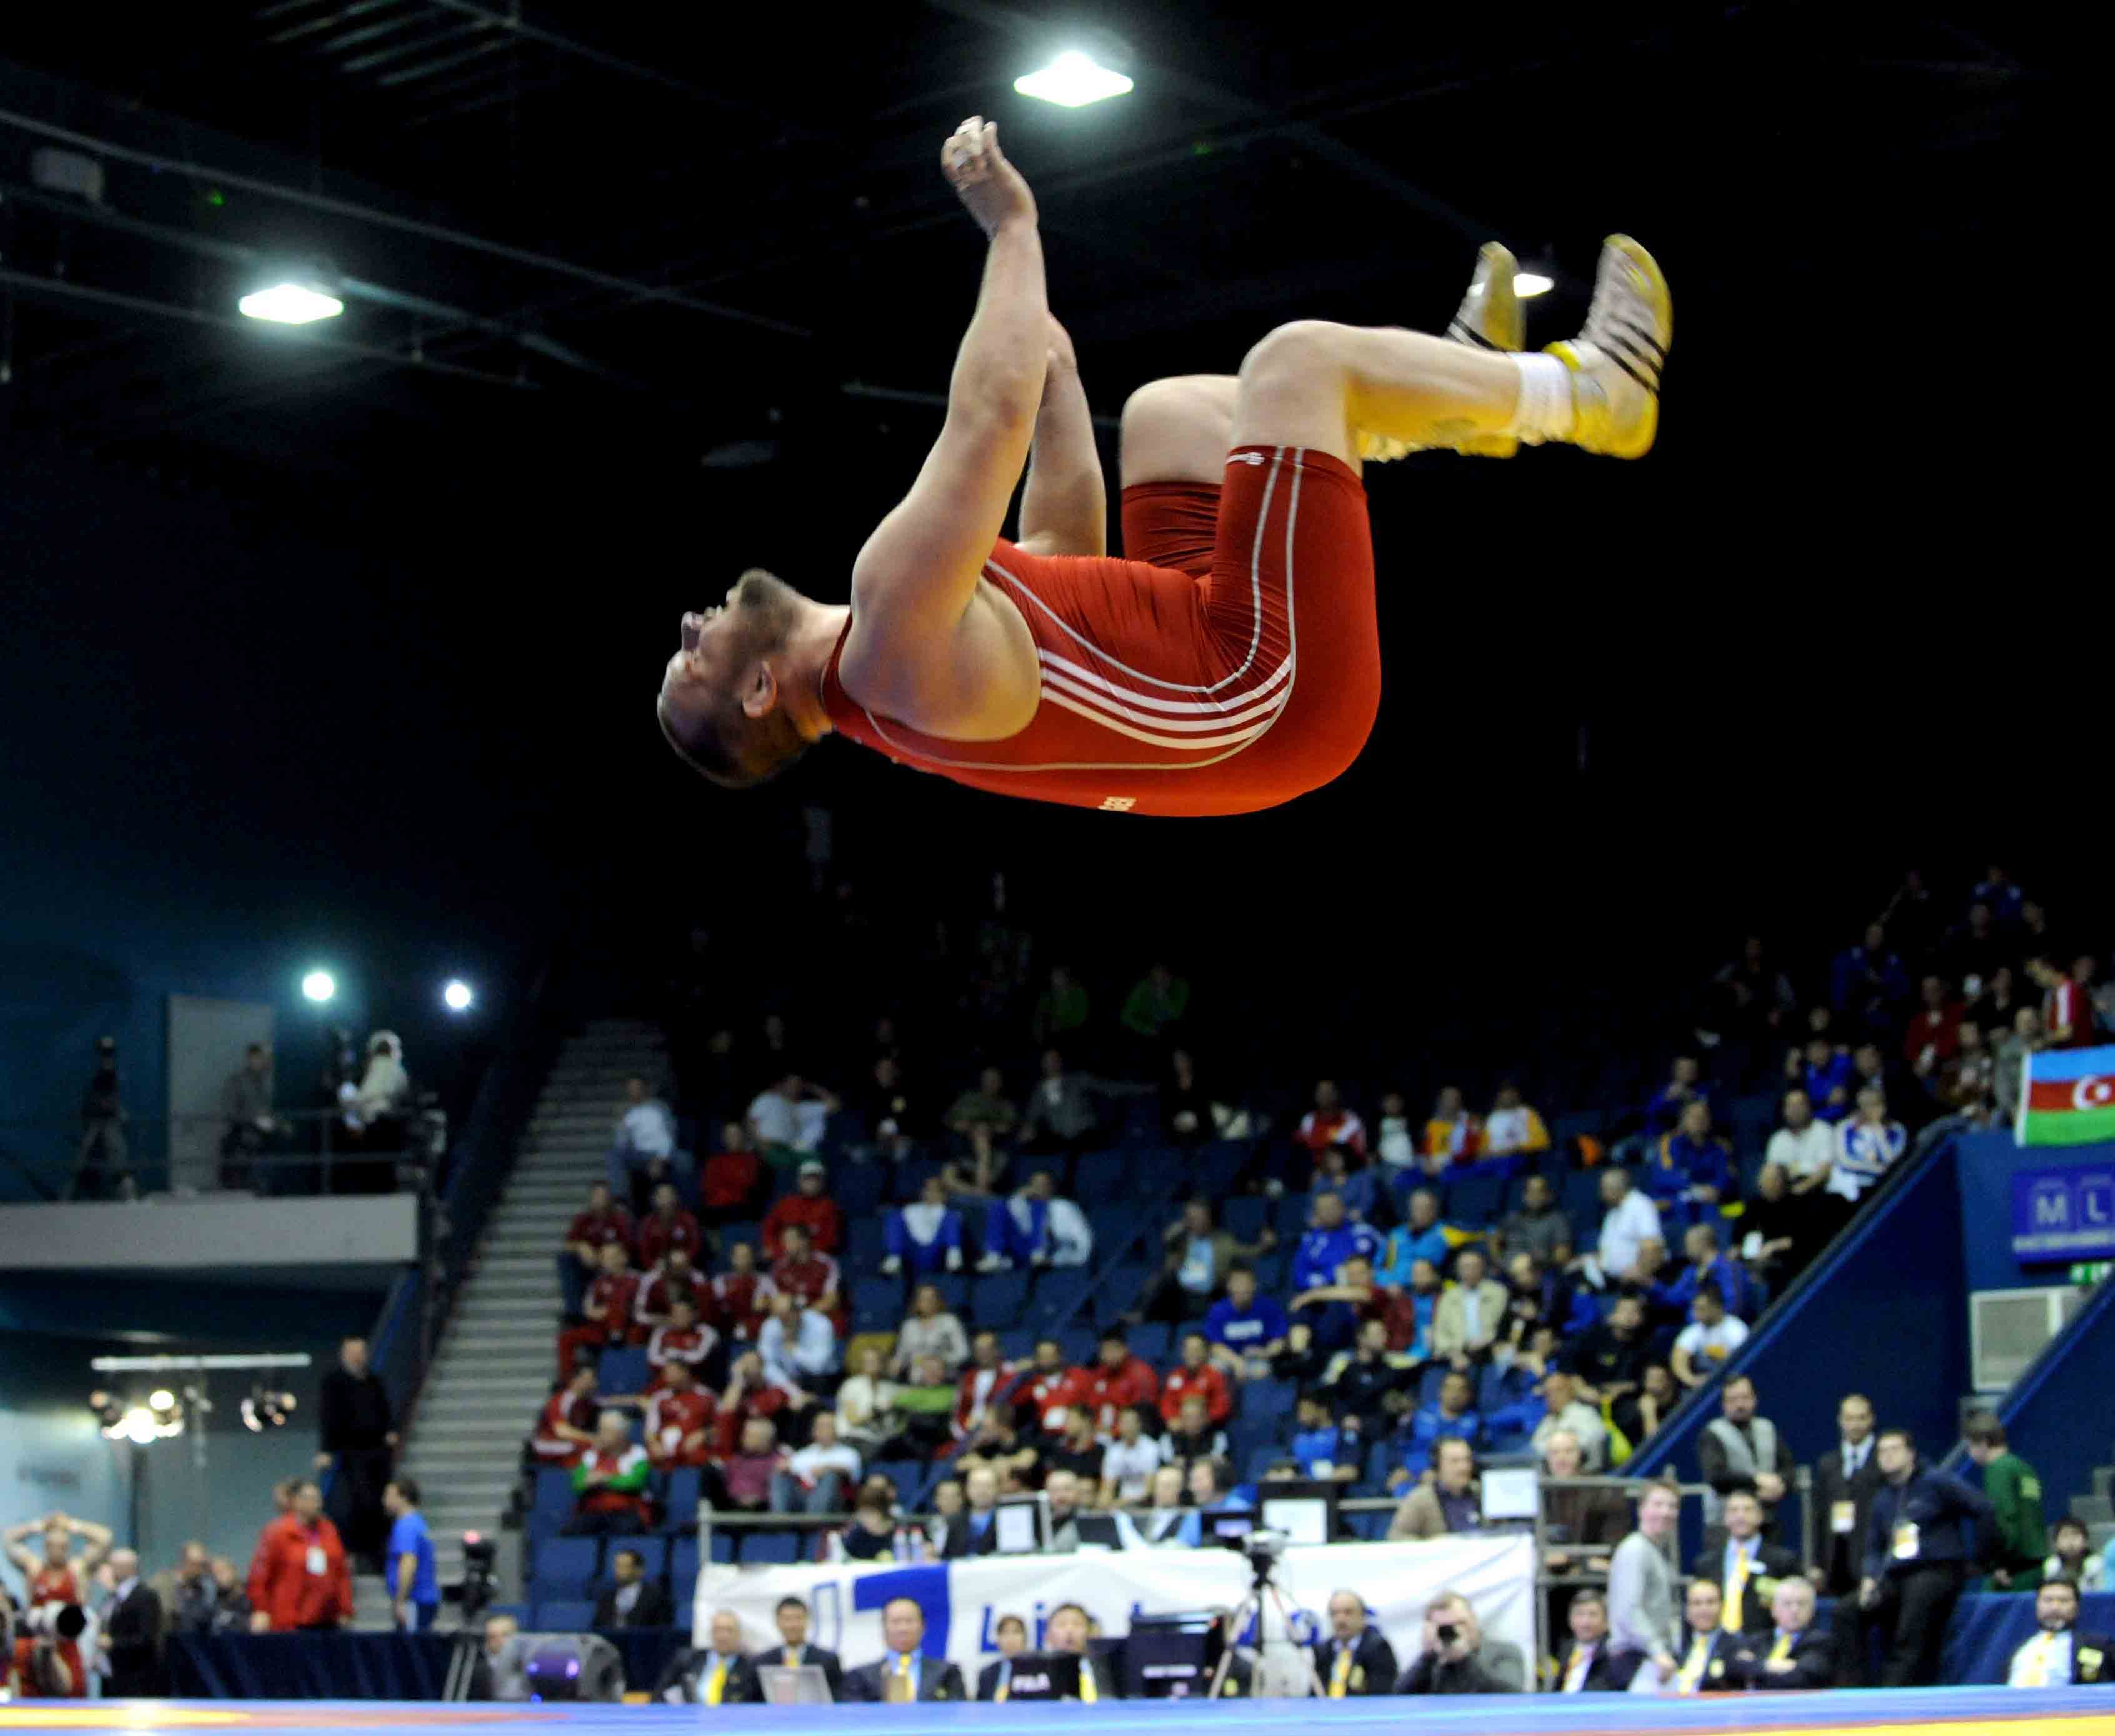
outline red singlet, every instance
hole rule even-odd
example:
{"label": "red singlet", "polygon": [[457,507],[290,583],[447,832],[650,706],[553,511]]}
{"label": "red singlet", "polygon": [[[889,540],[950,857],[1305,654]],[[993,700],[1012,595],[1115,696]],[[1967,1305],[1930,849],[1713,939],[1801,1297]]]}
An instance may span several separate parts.
{"label": "red singlet", "polygon": [[822,676],[822,700],[837,731],[907,765],[998,794],[1118,812],[1194,816],[1250,812],[1279,804],[1334,779],[1358,757],[1377,712],[1381,680],[1373,559],[1364,488],[1347,465],[1311,449],[1246,446],[1230,453],[1224,487],[1168,483],[1126,488],[1122,503],[1126,557],[1034,557],[1000,539],[983,574],[1016,604],[1035,638],[1041,673],[1041,704],[1028,726],[1003,740],[962,743],[927,735],[870,712],[847,695],[839,678],[842,636]]}

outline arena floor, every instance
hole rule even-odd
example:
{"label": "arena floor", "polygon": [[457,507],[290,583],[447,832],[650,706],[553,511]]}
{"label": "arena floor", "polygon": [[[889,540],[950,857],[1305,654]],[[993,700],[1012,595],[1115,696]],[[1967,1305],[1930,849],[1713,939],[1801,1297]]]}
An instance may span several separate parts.
{"label": "arena floor", "polygon": [[[1001,1709],[988,1704],[924,1705],[908,1720],[894,1707],[730,1707],[712,1718],[771,1736],[810,1736],[826,1729],[1016,1734],[1025,1718],[1057,1731],[1287,1730],[1320,1716],[1341,1729],[1476,1733],[1476,1736],[1645,1736],[1660,1732],[1797,1732],[1801,1736],[1860,1736],[1869,1731],[2006,1732],[2007,1736],[2094,1736],[2115,1732],[2115,1697],[2094,1689],[2020,1690],[1980,1688],[1742,1696],[1684,1701],[1633,1701],[1626,1697],[1432,1699],[1411,1707],[1392,1697],[1347,1701],[1322,1709],[1305,1702],[1273,1700],[1218,1704],[1168,1701]],[[505,1706],[364,1702],[183,1702],[97,1703],[26,1702],[0,1706],[0,1736],[10,1731],[228,1732],[230,1736],[276,1736],[325,1729],[388,1731],[392,1736],[501,1736],[511,1728],[558,1736],[602,1736],[694,1729],[702,1717],[698,1707],[597,1705]]]}

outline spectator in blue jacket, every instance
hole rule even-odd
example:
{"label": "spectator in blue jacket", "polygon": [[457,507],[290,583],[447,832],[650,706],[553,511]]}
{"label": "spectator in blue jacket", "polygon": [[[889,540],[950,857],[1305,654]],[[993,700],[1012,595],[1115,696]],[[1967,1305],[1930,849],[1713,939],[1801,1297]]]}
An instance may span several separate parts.
{"label": "spectator in blue jacket", "polygon": [[1373,1261],[1381,1252],[1381,1238],[1370,1226],[1349,1219],[1343,1196],[1335,1192],[1324,1192],[1314,1196],[1312,1223],[1294,1253],[1291,1274],[1292,1287],[1296,1293],[1340,1284],[1346,1262],[1356,1255]]}
{"label": "spectator in blue jacket", "polygon": [[1654,1140],[1677,1128],[1686,1107],[1693,1102],[1708,1101],[1708,1092],[1701,1082],[1701,1066],[1695,1056],[1681,1055],[1673,1059],[1669,1082],[1650,1097],[1640,1110],[1646,1140]]}
{"label": "spectator in blue jacket", "polygon": [[1420,1481],[1430,1466],[1436,1444],[1443,1438],[1461,1438],[1474,1448],[1482,1447],[1484,1434],[1483,1421],[1474,1408],[1474,1389],[1468,1376],[1452,1371],[1443,1379],[1438,1398],[1416,1410],[1398,1436],[1403,1447],[1402,1460],[1388,1477],[1388,1487],[1395,1491]]}
{"label": "spectator in blue jacket", "polygon": [[963,1224],[961,1213],[949,1205],[945,1181],[937,1175],[926,1178],[919,1202],[889,1213],[885,1225],[886,1257],[881,1268],[885,1276],[895,1276],[906,1270],[915,1279],[923,1279],[936,1272],[960,1271],[963,1263]]}
{"label": "spectator in blue jacket", "polygon": [[1402,1288],[1410,1285],[1416,1262],[1428,1262],[1435,1271],[1444,1271],[1456,1243],[1468,1237],[1440,1221],[1438,1194],[1429,1189],[1419,1188],[1411,1193],[1406,1204],[1407,1220],[1388,1237],[1383,1257],[1376,1262],[1377,1280],[1385,1288]]}
{"label": "spectator in blue jacket", "polygon": [[1686,1317],[1700,1289],[1709,1286],[1718,1289],[1727,1314],[1751,1324],[1755,1314],[1753,1285],[1743,1265],[1720,1247],[1716,1230],[1710,1222],[1690,1225],[1684,1236],[1684,1252],[1688,1262],[1672,1281],[1655,1289],[1654,1303]]}
{"label": "spectator in blue jacket", "polygon": [[1805,1091],[1817,1119],[1832,1124],[1841,1121],[1853,1108],[1852,1084],[1856,1070],[1848,1051],[1833,1045],[1826,1033],[1810,1035],[1803,1051],[1794,1050],[1787,1055],[1784,1076],[1789,1084]]}
{"label": "spectator in blue jacket", "polygon": [[1867,927],[1862,944],[1847,950],[1834,960],[1831,973],[1831,1001],[1835,1010],[1856,1030],[1868,1033],[1897,1028],[1915,991],[1900,957],[1888,947],[1883,926],[1875,922]]}
{"label": "spectator in blue jacket", "polygon": [[1686,1105],[1678,1129],[1660,1138],[1649,1161],[1644,1179],[1645,1190],[1666,1216],[1693,1221],[1705,1216],[1716,1217],[1720,1203],[1732,1198],[1737,1189],[1730,1148],[1713,1130],[1710,1106],[1700,1099]]}
{"label": "spectator in blue jacket", "polygon": [[1213,1361],[1241,1379],[1258,1365],[1264,1365],[1283,1347],[1289,1329],[1285,1311],[1274,1299],[1258,1295],[1255,1271],[1246,1264],[1235,1264],[1227,1275],[1227,1294],[1208,1310],[1202,1329],[1213,1345]]}

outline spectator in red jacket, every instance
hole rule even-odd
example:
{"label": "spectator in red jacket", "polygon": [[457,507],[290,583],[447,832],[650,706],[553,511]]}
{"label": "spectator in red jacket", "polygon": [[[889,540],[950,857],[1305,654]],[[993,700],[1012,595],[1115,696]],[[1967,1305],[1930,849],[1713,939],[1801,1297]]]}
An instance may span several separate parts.
{"label": "spectator in red jacket", "polygon": [[351,1624],[355,1609],[346,1555],[335,1525],[322,1514],[323,1496],[316,1482],[304,1479],[293,1491],[291,1510],[266,1525],[254,1558],[247,1591],[251,1607],[250,1627],[253,1633],[333,1628]]}
{"label": "spectator in red jacket", "polygon": [[841,1339],[848,1325],[843,1315],[839,1268],[834,1258],[815,1252],[806,1227],[797,1223],[787,1225],[782,1234],[781,1253],[770,1267],[770,1279],[776,1291],[794,1296],[798,1305],[829,1316]]}
{"label": "spectator in red jacket", "polygon": [[566,1244],[585,1272],[592,1274],[601,1270],[601,1249],[612,1242],[622,1247],[629,1256],[635,1245],[635,1230],[629,1211],[613,1202],[608,1183],[598,1181],[591,1186],[587,1208],[574,1216],[566,1234]]}
{"label": "spectator in red jacket", "polygon": [[1322,1152],[1333,1147],[1342,1147],[1362,1163],[1366,1155],[1367,1133],[1359,1115],[1342,1105],[1334,1081],[1324,1079],[1318,1083],[1314,1092],[1314,1108],[1303,1117],[1293,1138],[1318,1158]]}
{"label": "spectator in red jacket", "polygon": [[956,1446],[975,1436],[1012,1383],[1016,1372],[1014,1365],[1002,1359],[998,1335],[989,1331],[977,1332],[972,1344],[972,1360],[960,1376],[952,1432]]}
{"label": "spectator in red jacket", "polygon": [[718,1431],[717,1404],[713,1395],[697,1386],[689,1365],[680,1361],[670,1363],[664,1372],[665,1385],[649,1396],[645,1418],[645,1442],[651,1464],[659,1471],[681,1467],[701,1468],[708,1462]]}
{"label": "spectator in red jacket", "polygon": [[677,1299],[687,1297],[695,1307],[699,1300],[697,1274],[689,1255],[680,1248],[672,1248],[660,1264],[640,1279],[635,1295],[633,1343],[645,1343],[654,1329],[668,1323],[672,1306]]}
{"label": "spectator in red jacket", "polygon": [[701,1175],[700,1216],[704,1223],[713,1225],[753,1218],[768,1184],[767,1168],[741,1123],[730,1121],[721,1130],[721,1148],[707,1159]]}
{"label": "spectator in red jacket", "polygon": [[703,1366],[718,1345],[718,1335],[713,1327],[698,1323],[698,1305],[694,1294],[686,1292],[670,1298],[667,1322],[653,1329],[647,1343],[647,1358],[654,1376],[651,1385],[656,1388],[667,1385],[667,1370],[677,1363],[687,1366],[694,1376],[702,1377]]}
{"label": "spectator in red jacket", "polygon": [[1115,1435],[1117,1412],[1125,1408],[1143,1408],[1145,1419],[1156,1419],[1154,1408],[1159,1394],[1159,1378],[1149,1363],[1131,1352],[1123,1331],[1113,1328],[1103,1333],[1099,1344],[1097,1363],[1089,1385],[1089,1404],[1094,1415],[1097,1433],[1106,1437]]}
{"label": "spectator in red jacket", "polygon": [[766,1257],[775,1261],[782,1253],[782,1239],[786,1229],[796,1225],[807,1230],[812,1248],[822,1255],[837,1256],[842,1249],[844,1234],[843,1215],[837,1204],[825,1192],[827,1166],[819,1160],[809,1159],[800,1165],[796,1192],[776,1201],[764,1221],[762,1233]]}
{"label": "spectator in red jacket", "polygon": [[640,1223],[635,1239],[638,1262],[649,1271],[660,1265],[672,1251],[680,1250],[695,1263],[701,1256],[704,1241],[697,1217],[681,1205],[675,1184],[668,1181],[658,1184],[653,1193],[654,1210]]}
{"label": "spectator in red jacket", "polygon": [[570,1379],[546,1401],[530,1441],[532,1454],[538,1463],[569,1470],[592,1443],[599,1412],[597,1368],[593,1361],[579,1361]]}
{"label": "spectator in red jacket", "polygon": [[558,1376],[568,1380],[581,1350],[599,1351],[630,1342],[637,1279],[629,1270],[626,1249],[612,1242],[602,1248],[601,1270],[589,1287],[583,1303],[584,1324],[561,1331],[557,1344]]}
{"label": "spectator in red jacket", "polygon": [[1013,1404],[1019,1426],[1025,1434],[1054,1437],[1062,1432],[1070,1409],[1090,1403],[1090,1371],[1067,1367],[1058,1340],[1044,1337],[1035,1344],[1033,1366],[1014,1389]]}
{"label": "spectator in red jacket", "polygon": [[755,1248],[748,1243],[736,1243],[728,1251],[729,1270],[713,1276],[709,1285],[710,1317],[724,1335],[732,1340],[753,1343],[763,1323],[773,1286],[771,1279],[757,1269]]}
{"label": "spectator in red jacket", "polygon": [[1959,1051],[1958,1031],[1965,1009],[1962,1004],[1951,997],[1947,983],[1937,974],[1925,976],[1920,985],[1921,1009],[1909,1024],[1902,1045],[1904,1061],[1923,1075],[1952,1060]]}
{"label": "spectator in red jacket", "polygon": [[1181,1362],[1163,1381],[1158,1405],[1164,1424],[1172,1428],[1179,1422],[1183,1399],[1194,1392],[1204,1397],[1209,1420],[1215,1425],[1223,1424],[1231,1413],[1232,1396],[1224,1375],[1210,1360],[1210,1341],[1200,1328],[1185,1332],[1181,1345]]}

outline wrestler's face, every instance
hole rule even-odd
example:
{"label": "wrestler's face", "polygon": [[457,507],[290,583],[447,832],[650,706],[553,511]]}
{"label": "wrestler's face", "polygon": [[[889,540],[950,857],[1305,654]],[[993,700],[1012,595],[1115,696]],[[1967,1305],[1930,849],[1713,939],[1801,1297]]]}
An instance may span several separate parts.
{"label": "wrestler's face", "polygon": [[782,648],[795,620],[801,593],[763,570],[751,569],[728,589],[723,605],[685,613],[679,623],[681,646],[665,666],[662,696],[677,717],[687,717],[748,677],[757,662]]}

